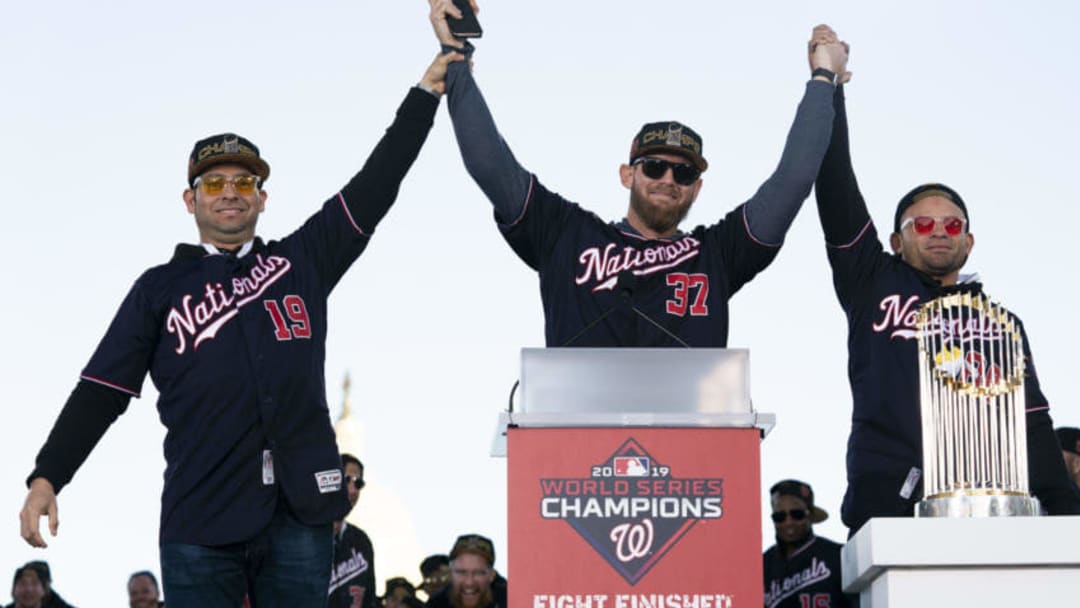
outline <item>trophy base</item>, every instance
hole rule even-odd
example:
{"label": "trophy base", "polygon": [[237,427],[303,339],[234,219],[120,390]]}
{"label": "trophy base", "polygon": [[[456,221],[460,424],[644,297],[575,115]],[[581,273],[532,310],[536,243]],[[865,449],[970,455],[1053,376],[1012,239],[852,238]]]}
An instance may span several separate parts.
{"label": "trophy base", "polygon": [[980,494],[974,495],[956,494],[954,495],[928,498],[916,503],[915,517],[944,517],[961,518],[984,517],[1036,516],[1041,514],[1040,503],[1036,498],[1024,495],[1006,494]]}

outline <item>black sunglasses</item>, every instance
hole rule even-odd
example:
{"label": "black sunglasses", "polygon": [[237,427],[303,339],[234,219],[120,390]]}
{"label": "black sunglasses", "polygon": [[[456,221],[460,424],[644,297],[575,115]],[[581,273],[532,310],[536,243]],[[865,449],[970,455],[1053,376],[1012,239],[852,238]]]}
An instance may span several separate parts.
{"label": "black sunglasses", "polygon": [[350,476],[346,476],[347,483],[350,483],[358,490],[362,489],[365,485],[365,481],[362,478]]}
{"label": "black sunglasses", "polygon": [[662,179],[670,167],[672,171],[673,179],[677,184],[685,186],[691,185],[700,177],[701,172],[696,166],[686,163],[674,163],[661,159],[649,157],[642,157],[633,161],[631,165],[641,165],[643,173],[651,179]]}
{"label": "black sunglasses", "polygon": [[789,515],[793,521],[802,521],[807,517],[808,513],[805,509],[793,509],[789,511],[779,511],[771,513],[771,518],[774,523],[780,523],[786,520]]}

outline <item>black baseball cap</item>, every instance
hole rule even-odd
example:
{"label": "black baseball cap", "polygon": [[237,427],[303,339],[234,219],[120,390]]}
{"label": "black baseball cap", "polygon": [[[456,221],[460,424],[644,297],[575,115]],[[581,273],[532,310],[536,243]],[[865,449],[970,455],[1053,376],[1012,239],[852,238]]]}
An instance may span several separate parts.
{"label": "black baseball cap", "polygon": [[1055,431],[1062,449],[1069,452],[1080,455],[1080,429],[1073,427],[1060,427]]}
{"label": "black baseball cap", "polygon": [[787,479],[774,484],[770,489],[770,497],[775,496],[793,496],[802,500],[806,503],[810,513],[810,523],[819,523],[827,519],[828,515],[826,511],[814,505],[814,494],[810,485],[798,480],[791,479]]}
{"label": "black baseball cap", "polygon": [[260,177],[263,183],[269,178],[270,168],[267,162],[261,158],[258,147],[249,140],[234,133],[224,133],[205,138],[196,142],[189,157],[188,174],[188,182],[190,186],[194,186],[194,180],[209,167],[224,164],[234,164],[246,167],[254,174]]}
{"label": "black baseball cap", "polygon": [[902,215],[906,210],[919,201],[930,196],[941,196],[953,202],[962,210],[969,232],[971,223],[965,203],[956,191],[941,183],[928,183],[916,187],[902,197],[899,202],[894,217],[894,232],[899,232]]}
{"label": "black baseball cap", "polygon": [[665,121],[645,124],[633,139],[630,154],[630,162],[650,153],[659,152],[665,152],[685,156],[703,173],[709,165],[702,155],[702,139],[694,130],[676,121]]}

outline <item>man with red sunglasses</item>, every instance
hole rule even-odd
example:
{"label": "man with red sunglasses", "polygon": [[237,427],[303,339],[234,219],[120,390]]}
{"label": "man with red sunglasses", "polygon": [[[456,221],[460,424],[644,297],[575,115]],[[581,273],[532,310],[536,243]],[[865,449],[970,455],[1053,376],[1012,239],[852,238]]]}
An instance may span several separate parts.
{"label": "man with red sunglasses", "polygon": [[[901,197],[895,211],[893,231],[889,238],[892,254],[884,251],[855,178],[850,157],[843,85],[838,86],[833,100],[836,112],[831,140],[816,183],[817,206],[823,228],[835,291],[848,319],[849,378],[853,397],[852,423],[847,456],[848,485],[841,510],[842,519],[852,535],[872,517],[911,516],[922,495],[922,456],[916,333],[916,314],[923,303],[951,292],[982,292],[977,276],[960,274],[974,243],[967,206],[957,191],[941,183],[922,184]],[[1053,433],[1047,398],[1042,394],[1026,336],[1024,332],[1026,418],[1030,489],[1050,514],[1080,514],[1080,495],[1069,484]],[[841,84],[849,77],[841,73]]]}
{"label": "man with red sunglasses", "polygon": [[[702,138],[692,129],[674,120],[645,124],[633,139],[627,163],[619,167],[620,182],[630,193],[626,218],[610,223],[546,188],[537,177],[519,164],[500,135],[467,64],[452,66],[447,78],[449,109],[466,168],[493,205],[499,229],[515,253],[538,273],[545,316],[545,337],[547,346],[725,346],[728,335],[728,300],[746,283],[772,262],[798,209],[808,195],[828,141],[833,111],[831,107],[834,74],[845,70],[847,52],[840,42],[810,46],[809,59],[811,73],[778,167],[748,202],[736,207],[716,223],[684,232],[679,227],[701,190],[707,163],[702,152]],[[454,38],[447,21],[462,16],[451,0],[430,0],[430,18],[443,49],[472,54],[472,45]]]}
{"label": "man with red sunglasses", "polygon": [[764,608],[845,608],[852,605],[851,598],[843,593],[840,556],[842,545],[813,533],[812,524],[824,522],[828,516],[827,512],[814,504],[813,488],[801,481],[790,479],[778,482],[770,488],[771,516],[776,534],[776,543],[763,554],[764,590]]}

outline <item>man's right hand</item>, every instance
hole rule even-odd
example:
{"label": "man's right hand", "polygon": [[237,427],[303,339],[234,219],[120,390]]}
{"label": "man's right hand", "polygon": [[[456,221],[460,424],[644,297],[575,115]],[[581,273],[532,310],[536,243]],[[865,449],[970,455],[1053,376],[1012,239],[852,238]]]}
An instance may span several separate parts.
{"label": "man's right hand", "polygon": [[[460,48],[464,47],[463,42],[455,37],[451,32],[447,18],[461,19],[462,15],[461,11],[454,5],[452,0],[429,0],[431,11],[429,17],[437,37],[441,45],[450,46]],[[479,9],[476,0],[469,0],[474,13],[478,13]]]}
{"label": "man's right hand", "polygon": [[846,70],[850,47],[847,43],[839,40],[834,30],[827,25],[822,24],[815,27],[808,45],[809,62],[811,71],[817,68],[825,68],[837,75],[837,84],[842,84],[851,80],[852,74]]}
{"label": "man's right hand", "polygon": [[449,64],[453,62],[465,60],[465,56],[457,52],[449,52],[449,53],[437,55],[421,79],[420,84],[436,94],[436,96],[440,96],[446,93],[446,84],[445,80]]}
{"label": "man's right hand", "polygon": [[49,529],[52,536],[56,537],[58,526],[58,507],[56,495],[51,482],[41,476],[32,480],[24,505],[20,513],[20,519],[21,535],[26,542],[34,547],[44,548],[48,546],[40,532],[40,516],[48,515]]}

